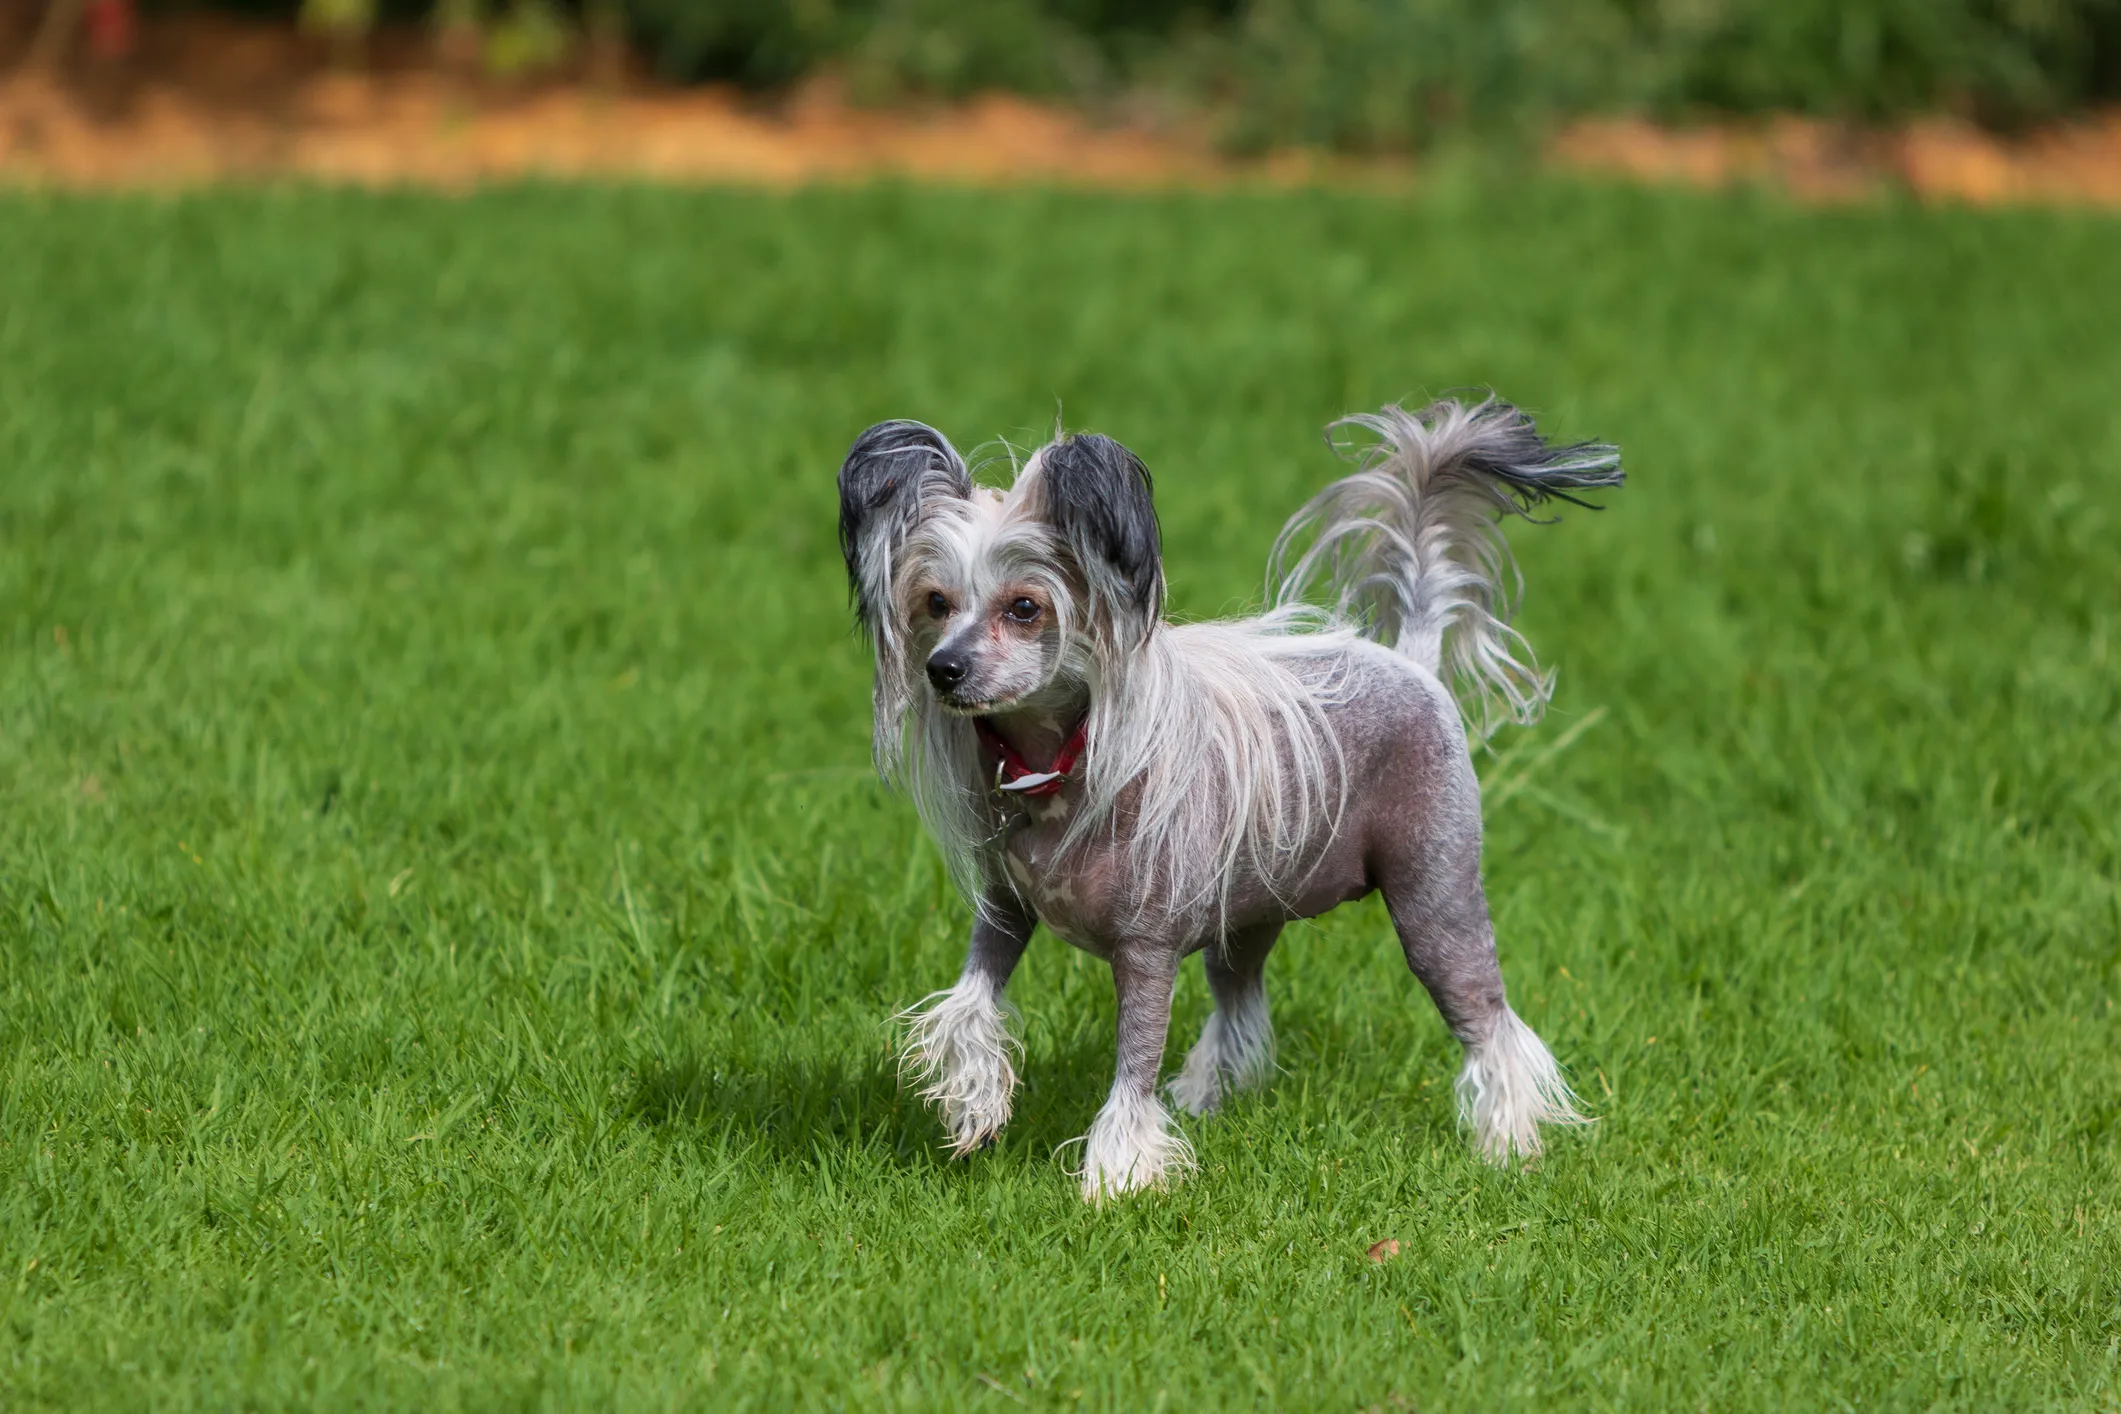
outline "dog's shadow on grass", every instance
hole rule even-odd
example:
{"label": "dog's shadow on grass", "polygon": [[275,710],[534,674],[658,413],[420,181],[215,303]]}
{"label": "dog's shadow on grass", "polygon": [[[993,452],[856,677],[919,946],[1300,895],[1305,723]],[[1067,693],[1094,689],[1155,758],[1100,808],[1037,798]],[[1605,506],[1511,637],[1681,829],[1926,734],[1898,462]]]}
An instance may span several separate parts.
{"label": "dog's shadow on grass", "polygon": [[[635,1069],[625,1110],[637,1122],[650,1127],[719,1129],[788,1161],[808,1164],[833,1154],[881,1154],[903,1167],[931,1166],[944,1155],[944,1131],[911,1077],[902,1079],[890,1055],[870,1056],[725,1057],[685,1055],[643,1063]],[[1111,1047],[1086,1036],[1061,1048],[1044,1050],[1022,1068],[1014,1114],[997,1148],[1002,1155],[1018,1150],[1041,1159],[1086,1129],[1110,1082]]]}
{"label": "dog's shadow on grass", "polygon": [[[1013,1116],[996,1145],[971,1168],[946,1164],[945,1135],[934,1110],[911,1078],[902,1079],[889,1053],[752,1055],[692,1053],[637,1065],[625,1109],[636,1122],[656,1129],[718,1131],[781,1162],[805,1168],[859,1155],[898,1167],[970,1172],[985,1164],[1045,1164],[1088,1129],[1112,1082],[1113,1046],[1108,1032],[1097,1024],[1036,1038],[1021,1063]],[[1330,1075],[1332,1056],[1348,1052],[1358,1043],[1335,1015],[1298,1006],[1286,1008],[1284,1063]],[[1448,1101],[1393,1115],[1396,1122],[1426,1129],[1450,1126]],[[1239,1105],[1324,1104],[1324,1099],[1296,1100],[1303,1088],[1274,1097],[1288,1077],[1267,1093],[1238,1100]],[[1166,1054],[1165,1078],[1178,1066],[1198,1027],[1176,1027]]]}

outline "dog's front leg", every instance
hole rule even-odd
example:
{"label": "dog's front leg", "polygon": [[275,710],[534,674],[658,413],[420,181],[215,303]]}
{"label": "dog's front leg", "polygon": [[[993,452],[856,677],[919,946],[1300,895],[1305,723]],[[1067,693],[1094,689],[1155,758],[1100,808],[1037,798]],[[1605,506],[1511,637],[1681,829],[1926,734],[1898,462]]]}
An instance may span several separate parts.
{"label": "dog's front leg", "polygon": [[1084,1197],[1094,1203],[1108,1196],[1160,1185],[1193,1165],[1193,1155],[1183,1136],[1174,1130],[1155,1090],[1168,1028],[1179,950],[1155,944],[1116,947],[1112,960],[1118,1002],[1117,1067],[1113,1089],[1086,1137],[1082,1182]]}
{"label": "dog's front leg", "polygon": [[954,987],[932,995],[900,1017],[907,1025],[901,1068],[919,1079],[922,1097],[938,1105],[950,1135],[952,1155],[964,1155],[991,1142],[1009,1117],[1016,1076],[1011,1053],[1020,1047],[1008,1029],[1004,989],[1036,925],[1035,917],[1013,892],[998,889],[989,895],[975,920],[964,970]]}

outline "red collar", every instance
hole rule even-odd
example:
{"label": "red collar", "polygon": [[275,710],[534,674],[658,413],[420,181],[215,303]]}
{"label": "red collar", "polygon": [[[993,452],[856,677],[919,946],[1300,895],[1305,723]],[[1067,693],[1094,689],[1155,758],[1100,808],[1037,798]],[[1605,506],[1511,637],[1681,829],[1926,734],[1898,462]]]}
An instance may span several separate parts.
{"label": "red collar", "polygon": [[1086,748],[1087,719],[1076,727],[1063,744],[1049,771],[1036,773],[986,718],[974,718],[977,735],[999,756],[994,789],[1020,796],[1040,797],[1058,794]]}

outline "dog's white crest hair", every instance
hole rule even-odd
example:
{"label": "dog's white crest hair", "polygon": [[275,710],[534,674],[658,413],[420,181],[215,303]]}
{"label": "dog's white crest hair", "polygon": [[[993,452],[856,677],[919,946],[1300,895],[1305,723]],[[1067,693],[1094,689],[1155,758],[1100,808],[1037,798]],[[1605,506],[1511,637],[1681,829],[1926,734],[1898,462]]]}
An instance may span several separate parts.
{"label": "dog's white crest hair", "polygon": [[1530,516],[1532,508],[1551,496],[1593,509],[1570,492],[1619,484],[1618,452],[1605,444],[1548,445],[1525,413],[1490,396],[1471,406],[1446,398],[1414,414],[1392,404],[1377,413],[1342,418],[1328,430],[1359,429],[1377,439],[1357,449],[1338,441],[1335,449],[1358,460],[1358,471],[1322,489],[1288,521],[1270,556],[1269,602],[1290,606],[1322,588],[1334,614],[1426,667],[1452,685],[1463,707],[1469,697],[1481,704],[1475,727],[1485,736],[1497,713],[1522,725],[1537,721],[1552,693],[1553,675],[1540,669],[1525,639],[1508,622],[1523,579],[1499,524],[1506,515]]}

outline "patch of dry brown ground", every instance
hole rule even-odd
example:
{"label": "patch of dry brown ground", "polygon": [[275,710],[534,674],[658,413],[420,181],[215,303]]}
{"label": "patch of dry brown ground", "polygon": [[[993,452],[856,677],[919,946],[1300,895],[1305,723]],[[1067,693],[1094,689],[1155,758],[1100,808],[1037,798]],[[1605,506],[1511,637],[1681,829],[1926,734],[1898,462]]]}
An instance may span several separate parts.
{"label": "patch of dry brown ground", "polygon": [[[1200,134],[1095,125],[1080,115],[998,94],[948,108],[884,112],[850,106],[831,83],[814,84],[770,106],[725,88],[665,88],[637,76],[602,86],[573,81],[501,86],[443,72],[418,35],[381,36],[363,72],[334,71],[316,48],[282,28],[197,16],[150,27],[132,60],[44,76],[20,68],[21,35],[0,35],[0,179],[22,185],[155,187],[290,177],[335,182],[456,186],[531,176],[789,184],[891,175],[979,183],[1056,182],[1135,187],[1319,180],[1396,184],[1411,176],[1407,166],[1291,153],[1245,162],[1222,155]],[[1622,118],[1579,122],[1554,141],[1549,156],[1558,167],[1655,182],[1776,185],[1805,200],[1845,201],[1893,190],[1970,203],[2029,202],[2121,205],[2121,111],[2012,139],[1939,118],[1880,133],[1793,118],[1677,129]]]}
{"label": "patch of dry brown ground", "polygon": [[2006,203],[2121,205],[2121,111],[2110,111],[2070,124],[2007,139],[1955,119],[1930,118],[1890,131],[1860,131],[1808,119],[1781,117],[1759,124],[1673,129],[1628,119],[1588,120],[1572,126],[1553,144],[1552,157],[1563,166],[1650,181],[1716,186],[1745,182],[1771,182],[1806,200],[1845,201],[1899,187],[1923,197],[1983,205]]}
{"label": "patch of dry brown ground", "polygon": [[[633,76],[606,86],[577,81],[501,85],[444,71],[416,36],[381,36],[362,72],[335,71],[318,50],[287,30],[198,16],[149,29],[135,59],[119,66],[81,63],[61,77],[10,66],[0,80],[0,179],[71,186],[162,186],[277,177],[451,186],[526,176],[588,176],[788,184],[890,173],[977,182],[1064,181],[1123,186],[1224,181],[1238,170],[1202,142],[1135,129],[1096,127],[1075,114],[1001,95],[923,111],[878,111],[851,106],[831,83],[814,84],[770,104],[726,87],[674,88]],[[1265,170],[1310,169],[1321,164],[1283,159]]]}

